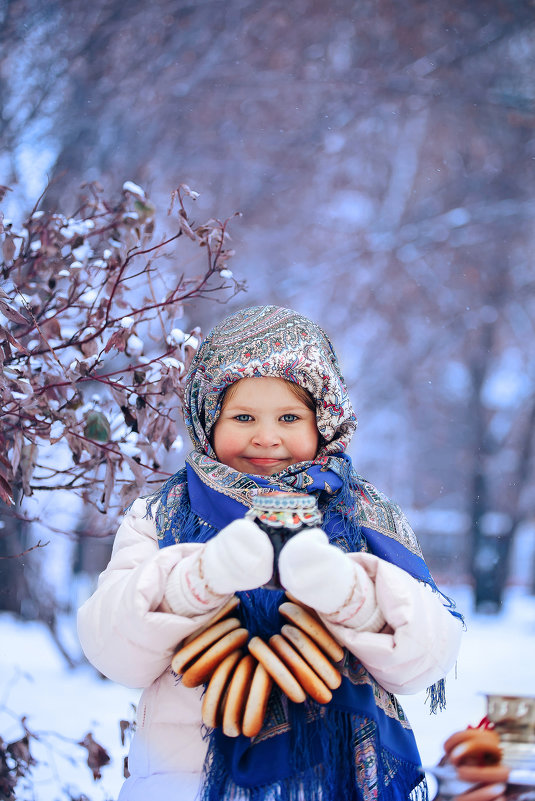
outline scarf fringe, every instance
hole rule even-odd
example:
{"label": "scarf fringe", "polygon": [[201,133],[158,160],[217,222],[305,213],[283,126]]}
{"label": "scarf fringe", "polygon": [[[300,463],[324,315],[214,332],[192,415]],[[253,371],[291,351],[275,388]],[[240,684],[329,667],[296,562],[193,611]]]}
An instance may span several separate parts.
{"label": "scarf fringe", "polygon": [[[314,722],[307,720],[302,705],[291,704],[289,718],[291,723],[289,748],[292,756],[292,773],[277,782],[246,787],[234,783],[222,754],[211,739],[204,767],[203,788],[200,801],[289,801],[378,801],[428,801],[428,790],[425,777],[415,765],[400,758],[381,745],[376,732],[372,742],[366,744],[366,753],[355,753],[348,743],[358,744],[358,731],[369,722],[340,709],[322,709],[323,714]],[[320,755],[319,761],[313,765],[307,764],[311,750]]]}
{"label": "scarf fringe", "polygon": [[429,792],[427,782],[425,776],[414,789],[410,792],[409,798],[413,801],[429,801]]}
{"label": "scarf fringe", "polygon": [[[175,487],[186,483],[186,468],[184,467],[179,470],[155,491],[144,497],[146,498],[146,516],[150,519],[154,518],[153,508],[156,503],[160,505],[167,505],[169,493]],[[185,538],[180,537],[185,541]]]}
{"label": "scarf fringe", "polygon": [[325,498],[321,496],[318,500],[323,516],[324,527],[329,529],[329,540],[346,552],[366,551],[368,549],[366,539],[362,532],[354,499],[356,490],[358,486],[358,481],[350,463],[341,459],[338,472],[342,482],[341,487],[333,496]]}
{"label": "scarf fringe", "polygon": [[429,702],[430,706],[430,714],[435,714],[439,711],[443,711],[446,707],[446,699],[445,680],[442,679],[431,686],[427,688],[426,699],[426,703]]}
{"label": "scarf fringe", "polygon": [[273,635],[280,632],[281,620],[278,610],[285,597],[284,591],[256,589],[251,591],[237,592],[236,594],[240,599],[240,605],[237,611],[243,626],[249,631],[251,637],[259,636],[266,640]]}

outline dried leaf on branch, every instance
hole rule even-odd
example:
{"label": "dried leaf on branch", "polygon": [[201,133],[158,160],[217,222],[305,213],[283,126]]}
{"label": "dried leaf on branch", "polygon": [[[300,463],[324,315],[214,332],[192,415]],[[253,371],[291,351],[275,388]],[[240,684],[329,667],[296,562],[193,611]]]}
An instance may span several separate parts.
{"label": "dried leaf on branch", "polygon": [[88,754],[87,759],[87,763],[93,775],[94,780],[97,780],[101,778],[101,768],[109,763],[111,758],[105,748],[95,741],[90,731],[78,744],[86,749]]}

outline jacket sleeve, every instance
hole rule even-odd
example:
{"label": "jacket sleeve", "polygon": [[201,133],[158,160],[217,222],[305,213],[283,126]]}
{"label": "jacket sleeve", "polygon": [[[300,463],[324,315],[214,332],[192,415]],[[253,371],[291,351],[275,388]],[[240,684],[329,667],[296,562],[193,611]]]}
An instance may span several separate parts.
{"label": "jacket sleeve", "polygon": [[108,678],[131,687],[147,687],[166,669],[177,646],[183,639],[210,620],[214,612],[189,616],[173,614],[164,597],[169,574],[180,561],[204,546],[196,544],[179,544],[159,549],[154,520],[145,517],[146,505],[144,499],[138,499],[124,518],[117,532],[110,562],[105,571],[100,575],[96,591],[81,607],[78,614],[78,633],[82,647],[89,661]]}
{"label": "jacket sleeve", "polygon": [[400,568],[371,554],[355,553],[348,556],[364,568],[375,588],[376,602],[386,622],[385,627],[379,632],[357,630],[353,627],[336,622],[335,615],[322,617],[327,626],[338,641],[355,655],[366,668],[385,689],[396,694],[409,694],[418,692],[444,677],[454,664],[458,653],[462,628],[461,621],[452,615],[443,604],[440,596],[427,585],[418,581]]}

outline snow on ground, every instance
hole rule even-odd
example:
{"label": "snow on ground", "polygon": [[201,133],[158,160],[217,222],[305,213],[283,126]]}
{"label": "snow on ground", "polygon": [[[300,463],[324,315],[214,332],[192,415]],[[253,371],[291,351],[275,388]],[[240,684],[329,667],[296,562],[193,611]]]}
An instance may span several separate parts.
{"label": "snow on ground", "polygon": [[[122,760],[126,749],[121,746],[119,736],[119,719],[132,719],[132,705],[137,703],[139,693],[102,680],[87,664],[70,672],[44,627],[36,623],[21,623],[5,613],[0,618],[0,735],[7,743],[21,737],[20,716],[27,714],[27,727],[39,736],[39,741],[32,743],[32,752],[41,764],[17,788],[17,799],[27,801],[63,801],[84,793],[93,801],[116,799],[122,780]],[[509,590],[503,613],[497,616],[475,615],[470,611],[470,594],[467,588],[448,589],[467,619],[467,627],[457,665],[457,678],[453,673],[447,680],[447,710],[430,716],[424,693],[400,699],[416,733],[424,765],[434,765],[439,758],[443,741],[453,731],[478,722],[485,713],[485,692],[535,695],[535,598],[515,589]],[[88,731],[112,753],[113,762],[102,769],[102,780],[94,782],[85,761],[85,750],[69,742],[81,740]]]}
{"label": "snow on ground", "polygon": [[[122,759],[127,750],[121,747],[119,719],[133,720],[132,702],[136,705],[139,693],[104,680],[87,663],[73,671],[69,669],[44,626],[35,622],[23,623],[4,613],[0,618],[0,736],[6,742],[13,742],[23,734],[19,721],[22,715],[27,715],[26,726],[40,738],[30,743],[31,753],[40,764],[31,775],[17,784],[16,798],[26,801],[59,801],[85,793],[92,801],[116,799],[122,782]],[[94,782],[87,764],[87,750],[73,744],[83,739],[88,732],[113,755],[113,762],[102,769],[102,780]]]}

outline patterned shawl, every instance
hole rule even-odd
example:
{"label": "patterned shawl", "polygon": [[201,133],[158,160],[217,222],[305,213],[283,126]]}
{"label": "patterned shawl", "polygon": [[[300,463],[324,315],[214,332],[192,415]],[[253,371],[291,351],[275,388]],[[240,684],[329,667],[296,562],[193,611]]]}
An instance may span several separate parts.
{"label": "patterned shawl", "polygon": [[[398,507],[354,472],[345,450],[357,423],[332,345],[321,328],[291,310],[270,306],[248,308],[231,315],[209,334],[191,364],[185,388],[184,418],[195,449],[188,455],[185,466],[148,500],[148,515],[156,505],[156,521],[160,548],[180,542],[206,542],[231,521],[243,516],[257,491],[269,488],[315,494],[323,515],[323,527],[332,543],[346,551],[366,550],[396,564],[436,589],[412,530]],[[231,801],[236,798],[252,801],[403,801],[413,792],[426,793],[418,752],[410,726],[394,696],[384,690],[352,654],[347,653],[342,671],[344,680],[327,707],[308,699],[304,704],[293,704],[276,688],[272,693],[264,726],[257,738],[228,738],[218,729],[206,733],[209,742],[202,801]],[[295,464],[272,476],[245,475],[217,461],[209,437],[221,410],[223,389],[243,377],[276,376],[305,387],[315,400],[317,425],[325,443],[314,460]],[[240,615],[249,632],[267,638],[280,630],[279,606],[283,593],[259,589],[240,593]],[[432,709],[443,702],[443,682],[431,688]]]}

